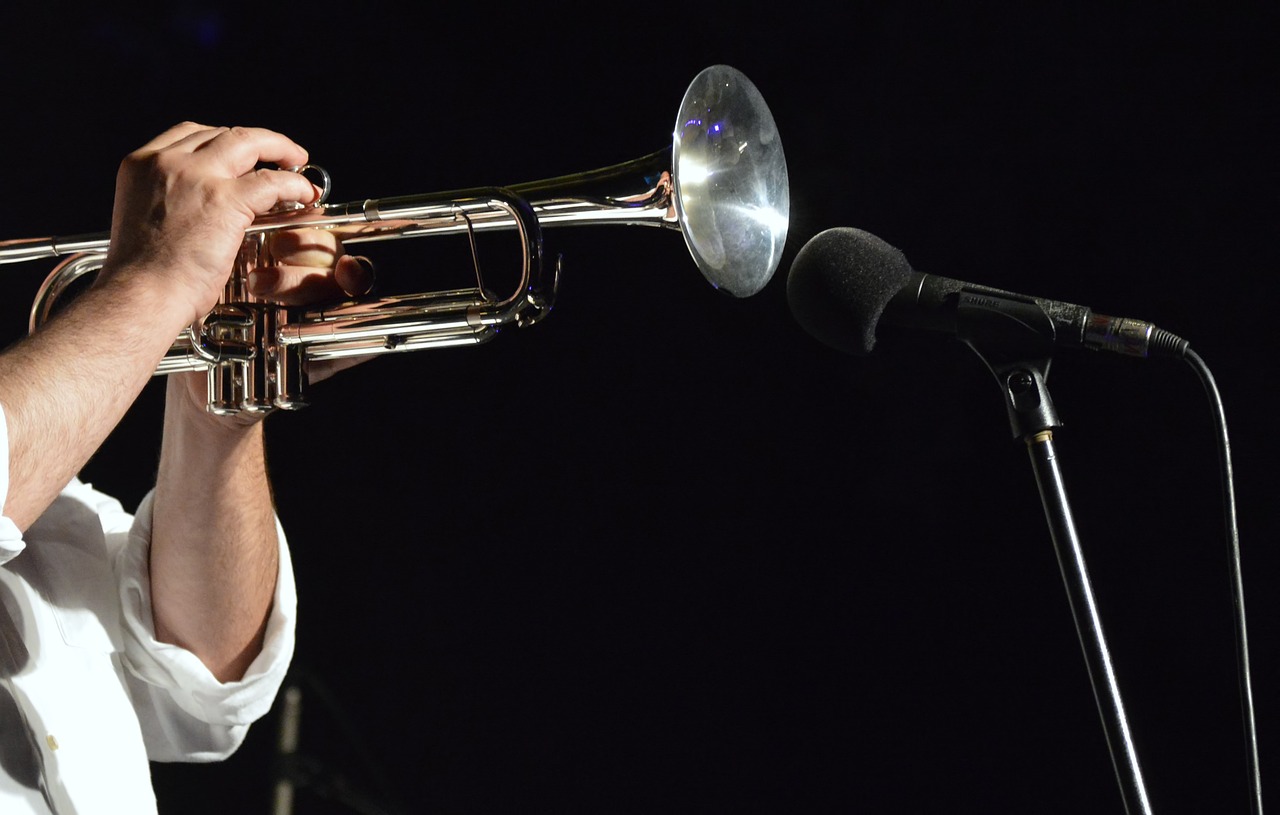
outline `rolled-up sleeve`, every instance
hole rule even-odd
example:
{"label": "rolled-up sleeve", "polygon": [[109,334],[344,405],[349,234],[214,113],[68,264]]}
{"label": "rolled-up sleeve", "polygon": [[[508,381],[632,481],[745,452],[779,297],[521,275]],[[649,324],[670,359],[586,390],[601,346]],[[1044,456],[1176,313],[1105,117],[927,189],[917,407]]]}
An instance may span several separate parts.
{"label": "rolled-up sleeve", "polygon": [[122,605],[125,667],[151,760],[209,761],[223,759],[239,746],[250,724],[268,712],[287,671],[294,650],[296,610],[296,591],[287,542],[277,519],[279,566],[272,609],[267,624],[263,648],[239,681],[220,683],[198,657],[182,647],[157,641],[154,630],[148,562],[154,492],[146,496],[128,528],[107,532],[127,536],[116,551],[115,566],[119,579]]}

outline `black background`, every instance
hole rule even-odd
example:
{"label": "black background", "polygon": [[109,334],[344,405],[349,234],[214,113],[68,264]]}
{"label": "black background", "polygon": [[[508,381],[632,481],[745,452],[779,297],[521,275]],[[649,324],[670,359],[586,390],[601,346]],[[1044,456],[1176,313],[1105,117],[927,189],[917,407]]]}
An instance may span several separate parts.
{"label": "black background", "polygon": [[[1217,375],[1232,426],[1264,779],[1274,791],[1278,739],[1277,572],[1269,317],[1277,290],[1276,13],[1218,9],[1073,11],[915,10],[900,4],[703,4],[504,10],[500,4],[247,7],[190,2],[120,11],[58,3],[4,14],[4,238],[105,230],[118,159],[176,120],[269,126],[291,135],[334,175],[334,201],[525,181],[612,164],[664,146],[684,87],[703,66],[727,62],[749,75],[769,102],[783,137],[791,176],[792,224],[782,268],[759,296],[735,301],[706,286],[675,233],[633,228],[549,230],[548,251],[566,255],[563,293],[547,322],[476,348],[382,357],[318,387],[313,408],[269,419],[269,448],[280,514],[291,538],[302,603],[294,677],[304,687],[301,741],[320,783],[298,792],[298,815],[357,811],[321,794],[344,788],[397,812],[1123,812],[1122,805],[1025,449],[1012,440],[995,382],[968,348],[940,337],[905,340],[859,359],[819,346],[792,321],[785,303],[786,270],[799,247],[827,226],[859,226],[902,248],[916,268],[1150,320],[1188,339]],[[1065,423],[1056,443],[1157,813],[1246,812],[1246,787],[1216,452],[1205,393],[1187,365],[1078,354],[1057,359],[1049,384]],[[270,812],[275,712],[225,765],[153,767],[162,813]],[[155,381],[83,476],[135,506],[153,476],[162,390]],[[5,267],[3,340],[17,339],[44,266]],[[421,267],[444,266],[450,238],[419,245]]]}

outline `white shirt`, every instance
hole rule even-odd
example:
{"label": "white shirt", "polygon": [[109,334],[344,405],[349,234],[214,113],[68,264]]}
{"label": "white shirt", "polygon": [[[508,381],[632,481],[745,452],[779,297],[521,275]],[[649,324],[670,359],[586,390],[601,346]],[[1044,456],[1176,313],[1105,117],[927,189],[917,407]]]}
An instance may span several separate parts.
{"label": "white shirt", "polygon": [[[145,497],[134,518],[114,499],[75,479],[23,537],[9,518],[0,516],[0,814],[143,815],[157,811],[147,761],[215,761],[230,755],[241,744],[250,723],[267,713],[287,670],[294,646],[295,590],[287,545],[277,522],[281,565],[264,647],[241,681],[223,684],[190,651],[156,641],[152,623],[148,563],[152,494]],[[0,508],[8,494],[7,427],[0,411]]]}

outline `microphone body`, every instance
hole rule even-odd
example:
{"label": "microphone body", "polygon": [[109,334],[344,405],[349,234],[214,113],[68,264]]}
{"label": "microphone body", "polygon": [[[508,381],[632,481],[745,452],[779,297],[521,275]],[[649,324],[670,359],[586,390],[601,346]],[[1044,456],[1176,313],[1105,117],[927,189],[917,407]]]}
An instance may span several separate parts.
{"label": "microphone body", "polygon": [[1046,354],[1057,348],[1100,350],[1141,357],[1157,354],[1183,355],[1187,342],[1145,321],[1101,315],[1084,306],[1026,295],[913,270],[900,250],[862,230],[840,226],[815,235],[797,254],[788,277],[787,294],[792,313],[800,324],[817,339],[840,350],[861,355],[869,354],[877,341],[877,328],[882,325],[947,333],[971,343],[980,340],[997,341],[1006,336],[1024,346],[1029,344]]}
{"label": "microphone body", "polygon": [[1033,328],[1056,348],[1100,350],[1140,357],[1162,352],[1165,332],[1146,321],[1098,314],[1084,306],[1044,298],[1028,296],[969,282],[913,271],[907,283],[886,304],[881,320],[893,325],[943,332],[964,338],[977,313],[999,314]]}

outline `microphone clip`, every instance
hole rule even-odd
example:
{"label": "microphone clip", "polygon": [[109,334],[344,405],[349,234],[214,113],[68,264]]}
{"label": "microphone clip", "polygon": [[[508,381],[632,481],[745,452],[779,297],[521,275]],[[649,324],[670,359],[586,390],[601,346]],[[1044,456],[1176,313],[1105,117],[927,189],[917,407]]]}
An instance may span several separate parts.
{"label": "microphone clip", "polygon": [[1014,439],[1022,439],[1062,425],[1047,387],[1047,379],[1056,342],[1055,322],[1038,303],[1002,297],[989,292],[962,291],[956,300],[956,336],[975,352],[995,377],[1003,393]]}

